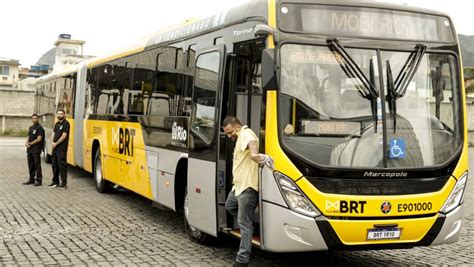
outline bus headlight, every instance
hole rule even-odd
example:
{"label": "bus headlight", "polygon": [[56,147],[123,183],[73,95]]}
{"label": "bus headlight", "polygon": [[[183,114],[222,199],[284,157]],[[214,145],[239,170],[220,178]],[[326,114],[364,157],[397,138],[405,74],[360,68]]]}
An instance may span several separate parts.
{"label": "bus headlight", "polygon": [[280,189],[285,200],[290,209],[305,216],[314,217],[321,215],[321,214],[317,209],[306,197],[298,188],[294,182],[288,177],[278,172],[274,172],[274,176]]}
{"label": "bus headlight", "polygon": [[456,208],[461,204],[462,204],[464,196],[464,192],[467,182],[468,172],[466,171],[457,182],[455,186],[447,200],[441,210],[442,213],[448,213]]}

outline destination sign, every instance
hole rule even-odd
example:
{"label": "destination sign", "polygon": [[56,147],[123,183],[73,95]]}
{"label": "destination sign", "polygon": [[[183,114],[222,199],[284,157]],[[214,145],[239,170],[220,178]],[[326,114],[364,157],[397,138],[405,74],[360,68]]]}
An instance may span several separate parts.
{"label": "destination sign", "polygon": [[406,40],[434,41],[445,42],[454,42],[454,35],[450,21],[447,17],[409,12],[386,9],[368,8],[337,6],[287,4],[283,7],[280,15],[281,27],[283,31],[298,32],[304,32],[322,34],[334,36],[352,36],[374,38],[382,38]]}
{"label": "destination sign", "polygon": [[304,120],[302,120],[302,133],[305,134],[326,135],[337,136],[348,136],[346,135],[361,136],[361,123],[359,122],[328,121]]}
{"label": "destination sign", "polygon": [[295,63],[303,63],[324,64],[339,64],[344,61],[341,55],[337,53],[328,51],[303,50],[292,50],[290,54],[290,59],[289,57],[290,62]]}

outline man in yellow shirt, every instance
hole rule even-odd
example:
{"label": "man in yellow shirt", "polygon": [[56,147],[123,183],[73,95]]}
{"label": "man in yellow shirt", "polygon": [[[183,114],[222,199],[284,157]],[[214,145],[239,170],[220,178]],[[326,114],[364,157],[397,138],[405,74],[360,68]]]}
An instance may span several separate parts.
{"label": "man in yellow shirt", "polygon": [[253,226],[253,217],[258,201],[258,164],[264,160],[264,155],[258,153],[259,144],[256,134],[247,126],[242,126],[240,121],[235,117],[229,116],[223,120],[223,129],[228,138],[232,139],[232,141],[236,142],[233,157],[233,187],[226,201],[225,206],[226,210],[234,216],[236,216],[240,228],[241,238],[239,250],[237,253],[236,262],[240,264],[248,264],[250,257],[252,244]]}

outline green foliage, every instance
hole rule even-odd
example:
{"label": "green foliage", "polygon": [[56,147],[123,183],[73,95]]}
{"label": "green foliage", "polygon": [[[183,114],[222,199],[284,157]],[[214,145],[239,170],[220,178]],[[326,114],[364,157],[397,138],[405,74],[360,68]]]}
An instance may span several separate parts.
{"label": "green foliage", "polygon": [[14,131],[10,129],[8,129],[3,133],[0,132],[0,136],[4,136],[19,137],[27,137],[28,135],[28,131],[26,130]]}
{"label": "green foliage", "polygon": [[19,132],[15,132],[18,134],[15,136],[22,137],[27,137],[28,135],[28,130],[20,130]]}
{"label": "green foliage", "polygon": [[466,88],[466,93],[470,94],[468,93],[474,93],[474,84],[471,84],[470,86]]}
{"label": "green foliage", "polygon": [[474,68],[472,67],[465,67],[464,70],[464,79],[470,79],[474,78]]}
{"label": "green foliage", "polygon": [[11,136],[9,135],[13,132],[11,130],[7,129],[8,130],[4,130],[6,131],[2,133],[2,135],[7,136]]}

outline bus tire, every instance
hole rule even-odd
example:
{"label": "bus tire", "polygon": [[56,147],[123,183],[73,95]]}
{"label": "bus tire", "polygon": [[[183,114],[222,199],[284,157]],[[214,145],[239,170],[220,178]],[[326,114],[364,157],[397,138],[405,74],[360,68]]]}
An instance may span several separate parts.
{"label": "bus tire", "polygon": [[183,206],[184,214],[184,223],[186,234],[187,234],[191,241],[201,244],[207,244],[209,240],[210,239],[208,234],[198,230],[191,226],[190,227],[189,220],[189,212],[188,199],[187,195],[188,195],[187,187],[185,188],[184,201],[184,208]]}
{"label": "bus tire", "polygon": [[101,154],[100,147],[96,152],[94,159],[94,179],[96,186],[97,191],[101,193],[105,193],[110,192],[111,187],[110,182],[106,180],[103,176]]}

